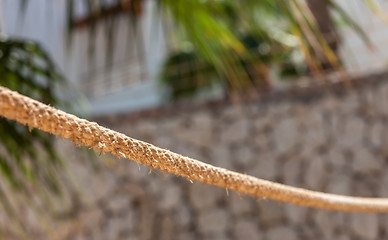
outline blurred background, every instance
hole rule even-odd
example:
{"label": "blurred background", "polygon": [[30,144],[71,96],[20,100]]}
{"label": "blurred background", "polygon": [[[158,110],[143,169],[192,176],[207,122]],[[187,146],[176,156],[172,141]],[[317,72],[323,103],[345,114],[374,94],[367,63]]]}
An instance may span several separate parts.
{"label": "blurred background", "polygon": [[[370,197],[388,197],[387,157],[388,79],[387,67],[388,7],[386,1],[370,0],[189,0],[181,1],[159,0],[0,0],[0,84],[43,102],[94,121],[130,136],[208,163],[284,184],[332,193]],[[364,214],[317,210],[240,195],[230,191],[192,182],[122,159],[76,147],[69,142],[0,118],[0,236],[6,239],[337,239],[382,239],[388,237],[387,215],[382,214]]]}

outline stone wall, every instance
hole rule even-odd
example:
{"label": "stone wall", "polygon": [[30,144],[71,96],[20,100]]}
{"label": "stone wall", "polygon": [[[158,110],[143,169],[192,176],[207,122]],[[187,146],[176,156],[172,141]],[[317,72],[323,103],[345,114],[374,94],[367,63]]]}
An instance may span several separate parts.
{"label": "stone wall", "polygon": [[[368,77],[360,86],[349,89],[333,86],[331,90],[313,89],[274,94],[257,101],[247,101],[242,104],[232,104],[227,102],[175,108],[171,107],[158,112],[113,116],[97,120],[104,125],[134,137],[211,164],[270,180],[294,186],[332,193],[370,197],[388,197],[388,133],[388,74]],[[352,213],[312,209],[244,195],[180,178],[122,159],[113,160],[108,154],[100,157],[106,164],[96,171],[88,164],[71,161],[71,172],[85,188],[80,207],[74,217],[63,222],[69,231],[65,234],[67,239],[255,239],[271,240],[284,239],[290,240],[303,239],[386,239],[388,235],[388,216],[383,214]],[[79,155],[72,155],[70,150],[66,150],[68,156],[78,160]],[[72,145],[64,144],[71,150]]]}

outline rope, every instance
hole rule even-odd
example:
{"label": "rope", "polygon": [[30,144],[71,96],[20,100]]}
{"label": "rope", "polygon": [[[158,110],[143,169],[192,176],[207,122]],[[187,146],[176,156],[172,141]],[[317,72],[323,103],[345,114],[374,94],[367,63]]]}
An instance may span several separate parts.
{"label": "rope", "polygon": [[97,151],[108,152],[116,156],[130,159],[142,164],[187,178],[208,184],[263,198],[317,208],[347,211],[374,212],[388,212],[388,199],[378,198],[372,198],[350,197],[319,192],[283,185],[210,165],[154,146],[148,143],[131,138],[125,135],[103,127],[94,122],[90,122],[59,110],[0,86],[0,115],[31,127],[40,129],[46,132],[66,138],[77,144],[92,147]]}

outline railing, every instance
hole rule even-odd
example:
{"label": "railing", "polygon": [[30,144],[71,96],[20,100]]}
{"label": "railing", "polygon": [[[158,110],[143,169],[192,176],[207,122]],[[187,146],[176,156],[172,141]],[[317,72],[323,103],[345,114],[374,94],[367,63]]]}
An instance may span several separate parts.
{"label": "railing", "polygon": [[134,85],[143,81],[147,81],[150,74],[146,71],[145,66],[140,63],[135,59],[127,59],[117,63],[112,64],[112,66],[108,66],[100,68],[96,68],[89,71],[83,74],[83,80],[81,83],[81,87],[86,96],[90,99],[101,97],[119,90],[125,87],[129,87]]}

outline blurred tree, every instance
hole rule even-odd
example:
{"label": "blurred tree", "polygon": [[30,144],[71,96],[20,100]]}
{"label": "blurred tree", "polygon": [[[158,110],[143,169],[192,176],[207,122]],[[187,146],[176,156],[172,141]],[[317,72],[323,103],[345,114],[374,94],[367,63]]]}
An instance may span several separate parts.
{"label": "blurred tree", "polygon": [[325,39],[334,50],[337,49],[338,45],[338,40],[339,40],[336,32],[336,28],[330,14],[329,4],[327,1],[317,0],[307,0],[307,2],[308,6],[312,13],[317,24],[319,29],[325,37]]}
{"label": "blurred tree", "polygon": [[[339,38],[330,12],[335,12],[350,26],[355,30],[366,43],[370,44],[368,37],[346,12],[333,0],[243,0],[239,1],[231,0],[187,0],[183,1],[163,0],[152,0],[157,3],[160,15],[167,19],[172,19],[173,33],[169,35],[178,40],[167,58],[160,76],[162,84],[170,88],[171,98],[192,97],[205,88],[210,88],[215,85],[222,86],[228,92],[241,93],[245,94],[253,90],[267,89],[271,87],[268,77],[271,68],[275,65],[280,69],[280,76],[296,76],[307,73],[319,74],[326,69],[341,70],[342,66],[337,56]],[[86,17],[78,20],[75,16],[74,0],[67,0],[69,37],[73,31],[75,26],[88,26],[90,38],[89,51],[93,56],[96,30],[98,21],[105,20],[109,23],[109,29],[114,29],[116,25],[114,16],[118,14],[127,14],[134,24],[142,15],[144,0],[95,1],[87,0],[78,1],[86,5]],[[108,49],[107,54],[110,60],[115,38],[115,34],[107,34]],[[377,8],[368,0],[360,0],[370,5],[372,9]]]}
{"label": "blurred tree", "polygon": [[[53,137],[36,129],[30,129],[10,120],[0,117],[0,178],[5,181],[0,186],[0,205],[14,225],[22,234],[25,230],[21,220],[23,216],[19,214],[14,202],[17,194],[27,195],[28,204],[31,208],[37,210],[42,207],[37,203],[36,198],[45,205],[45,211],[49,210],[52,204],[48,196],[52,194],[58,196],[61,192],[59,180],[62,173],[58,173],[58,168],[62,167],[62,162],[52,143]],[[69,106],[62,100],[55,94],[55,87],[63,86],[64,80],[51,59],[41,46],[31,41],[0,38],[0,85],[1,85],[50,105],[61,106]]]}
{"label": "blurred tree", "polygon": [[[0,139],[5,151],[0,151],[0,168],[3,175],[14,187],[22,188],[25,176],[29,181],[34,180],[40,180],[46,182],[49,187],[54,191],[58,191],[55,176],[45,170],[60,164],[60,160],[51,143],[52,136],[43,133],[35,129],[30,129],[21,126],[12,121],[2,118],[0,120]],[[5,38],[0,40],[0,75],[2,76],[0,80],[0,85],[4,86],[50,105],[55,105],[64,104],[55,93],[54,88],[65,80],[57,70],[55,65],[45,51],[37,44],[31,41],[10,39]],[[38,149],[44,150],[48,155],[48,157],[41,157],[38,153]],[[44,164],[44,168],[39,164]]]}
{"label": "blurred tree", "polygon": [[[169,86],[172,98],[177,98],[193,96],[204,88],[210,88],[215,84],[224,85],[228,92],[241,92],[245,94],[253,89],[257,91],[265,90],[271,87],[268,77],[270,68],[277,65],[281,79],[288,76],[296,76],[309,73],[316,74],[326,69],[342,69],[337,54],[339,39],[334,23],[329,12],[336,12],[369,44],[367,36],[361,29],[335,2],[330,0],[286,1],[281,0],[273,1],[261,1],[245,0],[237,2],[232,0],[214,1],[199,1],[193,0],[176,3],[176,1],[160,0],[161,7],[171,14],[178,26],[184,33],[181,46],[177,46],[167,59],[161,75],[162,83]],[[209,22],[216,25],[219,29],[214,40],[205,33],[214,33],[213,26]],[[194,11],[184,11],[186,4]],[[188,42],[192,47],[187,50]],[[207,23],[202,25],[197,23]],[[186,59],[182,56],[190,57]],[[228,37],[219,37],[224,35]]]}

